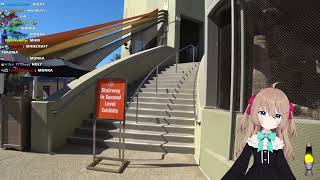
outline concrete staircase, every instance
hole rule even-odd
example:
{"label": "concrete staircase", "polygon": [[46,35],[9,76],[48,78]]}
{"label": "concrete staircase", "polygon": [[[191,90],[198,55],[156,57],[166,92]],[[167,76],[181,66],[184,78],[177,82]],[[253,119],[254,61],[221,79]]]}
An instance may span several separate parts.
{"label": "concrete staircase", "polygon": [[[128,108],[126,115],[126,129],[125,133],[126,141],[126,149],[134,150],[151,151],[173,153],[179,153],[194,154],[194,125],[195,123],[193,105],[193,91],[194,81],[199,63],[184,63],[178,65],[178,73],[175,72],[176,66],[170,66],[159,73],[158,80],[158,92],[155,91],[156,83],[156,77],[151,77],[144,86],[139,93],[139,100],[138,123],[136,123],[136,111],[137,99],[135,98]],[[113,122],[105,120],[97,120],[97,129],[96,133],[97,145],[112,148],[117,148],[119,141],[119,122]],[[93,120],[84,120],[81,127],[75,129],[74,134],[68,138],[69,143],[82,144],[88,144],[92,145],[92,130]]]}

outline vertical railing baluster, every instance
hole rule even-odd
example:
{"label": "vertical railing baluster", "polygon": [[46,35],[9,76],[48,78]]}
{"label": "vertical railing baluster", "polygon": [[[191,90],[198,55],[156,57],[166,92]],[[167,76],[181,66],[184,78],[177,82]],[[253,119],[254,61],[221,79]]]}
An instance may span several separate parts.
{"label": "vertical railing baluster", "polygon": [[177,67],[178,62],[178,58],[180,51],[176,53],[176,73],[177,75],[178,65]]}
{"label": "vertical railing baluster", "polygon": [[156,81],[156,92],[157,94],[158,81],[158,74],[159,66],[157,66],[157,70]]}
{"label": "vertical railing baluster", "polygon": [[139,99],[139,91],[137,94],[136,110],[136,123],[138,123],[138,113]]}

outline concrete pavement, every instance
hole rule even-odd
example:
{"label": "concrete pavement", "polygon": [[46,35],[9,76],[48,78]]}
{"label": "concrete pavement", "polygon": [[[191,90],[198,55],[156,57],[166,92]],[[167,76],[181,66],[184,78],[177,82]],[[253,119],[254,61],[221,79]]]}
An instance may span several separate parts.
{"label": "concrete pavement", "polygon": [[[117,174],[87,170],[86,167],[92,160],[92,148],[83,146],[67,145],[54,154],[46,154],[27,152],[22,152],[10,150],[0,150],[0,180],[101,180],[173,180],[206,180],[206,177],[202,173],[195,161],[193,155],[177,154],[166,154],[154,152],[132,151],[127,150],[125,156],[130,162],[130,164],[122,174]],[[98,152],[105,156],[112,157],[117,157],[118,150],[114,149],[98,149]],[[102,163],[115,165],[116,163],[102,161]],[[110,165],[106,166],[101,163],[100,167],[110,167]]]}

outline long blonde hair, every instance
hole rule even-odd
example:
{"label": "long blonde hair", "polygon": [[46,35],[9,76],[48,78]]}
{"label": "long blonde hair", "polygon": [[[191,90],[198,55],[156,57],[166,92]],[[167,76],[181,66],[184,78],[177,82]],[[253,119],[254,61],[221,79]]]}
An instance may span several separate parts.
{"label": "long blonde hair", "polygon": [[[294,156],[293,157],[293,152],[291,144],[289,138],[296,135],[296,128],[293,119],[289,120],[288,117],[290,112],[289,109],[289,101],[285,93],[279,89],[275,88],[276,83],[272,87],[263,89],[256,95],[252,104],[248,105],[247,109],[251,107],[251,111],[250,116],[245,112],[240,121],[240,131],[246,135],[243,140],[240,144],[239,150],[237,154],[239,155],[242,151],[247,142],[247,139],[258,132],[261,128],[260,122],[258,117],[258,113],[261,108],[269,113],[273,117],[275,117],[276,112],[280,113],[283,117],[278,127],[274,130],[279,138],[284,141],[284,154],[287,160],[292,160]],[[293,114],[290,115],[293,117]]]}

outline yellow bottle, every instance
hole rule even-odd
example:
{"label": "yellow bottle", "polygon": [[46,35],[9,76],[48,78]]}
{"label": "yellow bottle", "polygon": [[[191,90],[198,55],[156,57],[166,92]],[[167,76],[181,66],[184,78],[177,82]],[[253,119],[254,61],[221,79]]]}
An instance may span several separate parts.
{"label": "yellow bottle", "polygon": [[314,160],[312,152],[312,146],[310,142],[309,141],[306,147],[306,153],[304,157],[304,162],[306,169],[305,176],[313,176],[312,167],[313,169]]}

